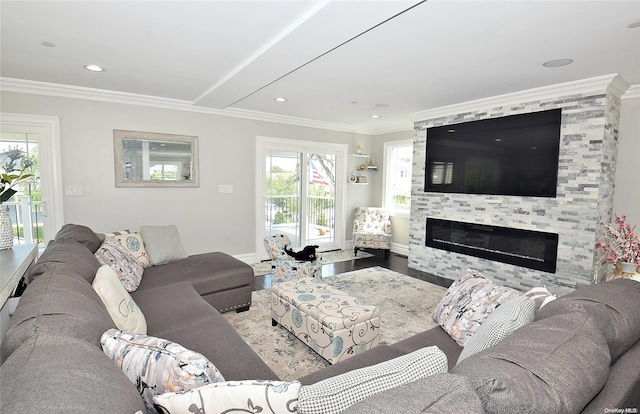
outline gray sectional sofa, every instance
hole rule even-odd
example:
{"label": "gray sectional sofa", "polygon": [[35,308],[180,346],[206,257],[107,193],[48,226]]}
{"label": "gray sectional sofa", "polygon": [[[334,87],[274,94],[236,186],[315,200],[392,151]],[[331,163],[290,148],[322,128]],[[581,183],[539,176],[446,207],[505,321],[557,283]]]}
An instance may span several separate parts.
{"label": "gray sectional sofa", "polygon": [[[373,395],[349,407],[346,413],[478,412],[578,412],[603,413],[607,410],[639,407],[640,401],[640,282],[617,279],[577,290],[546,305],[531,323],[518,330],[498,344],[455,364],[462,349],[439,326],[392,345],[382,345],[300,379],[301,384],[314,384],[321,380],[407,354],[421,348],[436,345],[448,356],[449,373],[435,375]],[[145,408],[136,387],[100,349],[100,335],[115,325],[91,284],[99,265],[92,253],[96,248],[96,235],[85,226],[64,227],[30,271],[32,281],[22,296],[1,347],[4,362],[0,369],[2,411],[9,413],[134,413]],[[131,295],[146,317],[148,334],[168,339],[201,353],[213,362],[227,380],[277,379],[276,375],[239,336],[218,310],[238,309],[248,306],[253,275],[249,266],[221,253],[190,257],[174,263],[146,269],[140,287]],[[249,299],[243,294],[249,285]]]}
{"label": "gray sectional sofa", "polygon": [[313,383],[357,367],[369,360],[377,361],[430,345],[436,345],[447,354],[450,369],[448,373],[435,375],[379,393],[353,405],[343,412],[356,414],[436,412],[541,413],[635,413],[640,409],[640,305],[640,283],[629,279],[617,279],[610,281],[586,286],[549,303],[536,314],[535,321],[522,327],[496,345],[456,363],[462,349],[439,326],[388,347],[379,347],[301,379],[302,384]]}
{"label": "gray sectional sofa", "polygon": [[[30,283],[21,298],[0,348],[4,362],[0,369],[1,394],[0,403],[3,412],[20,413],[134,413],[145,408],[135,386],[100,349],[100,337],[107,330],[116,326],[91,284],[100,264],[93,254],[100,246],[101,239],[85,226],[65,225],[29,272]],[[240,380],[250,378],[276,378],[275,374],[236,333],[219,311],[247,309],[251,304],[251,288],[254,278],[252,267],[224,253],[208,253],[145,269],[142,283],[131,295],[146,318],[148,334],[171,340],[201,353],[214,362],[227,380]]]}

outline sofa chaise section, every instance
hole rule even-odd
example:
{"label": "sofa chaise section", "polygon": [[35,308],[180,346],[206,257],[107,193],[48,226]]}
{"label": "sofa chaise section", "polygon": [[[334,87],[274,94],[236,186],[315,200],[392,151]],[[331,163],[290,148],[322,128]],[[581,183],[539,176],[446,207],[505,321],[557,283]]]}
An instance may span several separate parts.
{"label": "sofa chaise section", "polygon": [[178,283],[134,292],[132,296],[146,318],[148,334],[178,343],[188,349],[197,351],[213,362],[226,380],[267,379],[278,379],[276,375],[238,334],[225,318],[200,296],[188,282]]}
{"label": "sofa chaise section", "polygon": [[224,312],[234,310],[240,311],[249,309],[251,302],[251,294],[254,277],[253,269],[245,263],[227,254],[220,252],[213,252],[189,256],[187,259],[178,260],[158,266],[150,266],[144,270],[142,281],[138,289],[139,291],[180,282],[189,282],[194,288],[205,300],[219,311]]}

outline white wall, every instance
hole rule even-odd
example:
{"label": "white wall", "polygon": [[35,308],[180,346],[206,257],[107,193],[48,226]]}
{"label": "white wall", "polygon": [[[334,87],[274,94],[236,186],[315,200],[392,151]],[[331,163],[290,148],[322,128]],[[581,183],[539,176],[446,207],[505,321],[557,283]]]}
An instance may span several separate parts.
{"label": "white wall", "polygon": [[626,214],[628,223],[636,226],[636,235],[640,230],[640,97],[626,99],[622,99],[620,115],[620,126],[618,148],[618,158],[614,193],[613,210],[614,214],[621,215]]}
{"label": "white wall", "polygon": [[[374,147],[374,154],[376,154],[377,163],[379,167],[378,176],[379,185],[372,196],[377,200],[377,205],[381,205],[383,201],[383,194],[384,170],[384,143],[388,142],[406,140],[413,140],[413,129],[392,133],[378,135],[373,137]],[[403,217],[391,216],[392,228],[392,244],[393,250],[403,254],[407,254],[409,246],[409,229],[410,221],[408,217]]]}
{"label": "white wall", "polygon": [[[370,148],[371,136],[197,113],[124,104],[27,94],[2,92],[2,112],[56,116],[60,119],[61,160],[63,188],[67,185],[81,185],[85,194],[81,196],[64,196],[64,223],[84,224],[99,232],[117,231],[125,228],[136,230],[142,225],[177,224],[186,252],[193,254],[214,251],[222,251],[235,255],[255,254],[255,136],[263,136],[349,144],[349,151],[357,141]],[[199,136],[200,188],[115,188],[113,129],[133,130]],[[356,206],[372,204],[371,193],[374,185],[347,192],[347,218]],[[218,184],[232,184],[235,191],[231,194],[218,194]],[[351,239],[350,227],[347,223],[346,239]]]}

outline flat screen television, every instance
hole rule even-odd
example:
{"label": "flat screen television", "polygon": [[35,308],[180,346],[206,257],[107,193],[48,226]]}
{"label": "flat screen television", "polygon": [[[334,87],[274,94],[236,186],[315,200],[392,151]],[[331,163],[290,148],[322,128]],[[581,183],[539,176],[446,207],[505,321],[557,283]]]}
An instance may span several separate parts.
{"label": "flat screen television", "polygon": [[557,188],[561,122],[561,109],[550,110],[428,128],[426,140],[426,163],[425,192],[433,192],[502,195],[544,197],[556,197]]}

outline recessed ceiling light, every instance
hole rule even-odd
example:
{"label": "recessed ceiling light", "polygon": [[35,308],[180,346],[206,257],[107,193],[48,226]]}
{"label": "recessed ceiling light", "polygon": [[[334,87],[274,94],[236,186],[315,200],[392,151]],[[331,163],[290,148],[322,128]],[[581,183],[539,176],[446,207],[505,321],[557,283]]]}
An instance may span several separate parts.
{"label": "recessed ceiling light", "polygon": [[370,117],[376,119],[376,118],[380,118],[382,116],[375,114],[371,115],[370,116]]}
{"label": "recessed ceiling light", "polygon": [[544,67],[560,67],[568,65],[572,63],[573,61],[572,59],[564,58],[560,59],[557,59],[548,61],[544,63],[543,64]]}
{"label": "recessed ceiling light", "polygon": [[631,23],[626,27],[631,28],[636,28],[640,27],[640,21],[636,21]]}
{"label": "recessed ceiling light", "polygon": [[374,107],[383,108],[388,107],[391,105],[384,103],[378,103],[374,105],[376,106]]}
{"label": "recessed ceiling light", "polygon": [[455,133],[456,132],[455,129],[448,129],[448,133]]}
{"label": "recessed ceiling light", "polygon": [[274,98],[274,101],[279,102],[286,102],[287,100],[287,99],[282,97],[281,97]]}
{"label": "recessed ceiling light", "polygon": [[503,139],[498,138],[493,141],[497,142],[501,142],[502,140]]}
{"label": "recessed ceiling light", "polygon": [[88,64],[90,65],[85,65],[84,68],[90,71],[95,72],[101,72],[105,71],[105,69],[97,65],[93,64]]}
{"label": "recessed ceiling light", "polygon": [[50,48],[55,47],[55,44],[51,42],[46,41],[43,41],[42,43],[41,41],[41,45],[45,47],[49,47]]}

